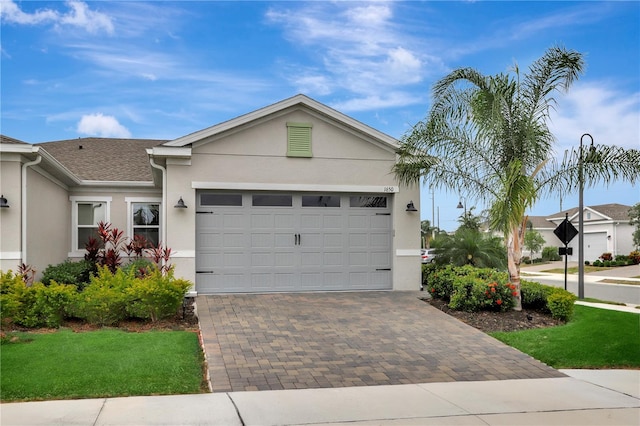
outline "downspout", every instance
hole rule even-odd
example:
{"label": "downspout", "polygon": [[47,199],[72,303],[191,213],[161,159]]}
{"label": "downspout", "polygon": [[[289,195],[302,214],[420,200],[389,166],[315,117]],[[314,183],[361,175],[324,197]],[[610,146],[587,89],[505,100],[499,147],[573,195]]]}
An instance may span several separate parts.
{"label": "downspout", "polygon": [[[165,242],[165,246],[167,246],[167,207],[167,173],[166,168],[156,163],[152,155],[150,155],[150,165],[154,168],[161,170],[162,174],[162,215],[161,219],[162,237]],[[165,266],[165,262],[163,259],[163,266]]]}
{"label": "downspout", "polygon": [[23,164],[21,172],[22,173],[21,180],[21,264],[27,264],[27,168],[39,164],[43,157],[39,155],[35,160]]}

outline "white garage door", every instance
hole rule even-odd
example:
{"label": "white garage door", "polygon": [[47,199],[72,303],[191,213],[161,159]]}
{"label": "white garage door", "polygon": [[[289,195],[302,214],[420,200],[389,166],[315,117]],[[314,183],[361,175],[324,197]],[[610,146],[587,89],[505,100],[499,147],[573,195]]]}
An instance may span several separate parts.
{"label": "white garage door", "polygon": [[197,224],[196,284],[199,294],[232,293],[391,289],[391,208],[389,195],[355,195],[276,193],[236,193],[203,191],[198,193]]}

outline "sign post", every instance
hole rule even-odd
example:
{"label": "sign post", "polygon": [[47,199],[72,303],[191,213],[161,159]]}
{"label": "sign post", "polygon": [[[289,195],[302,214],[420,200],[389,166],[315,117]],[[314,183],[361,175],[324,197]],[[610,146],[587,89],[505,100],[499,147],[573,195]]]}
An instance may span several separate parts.
{"label": "sign post", "polygon": [[565,257],[564,285],[564,289],[567,290],[567,263],[568,255],[572,255],[572,248],[568,247],[569,242],[578,234],[578,232],[568,219],[568,213],[566,213],[564,221],[553,231],[556,236],[564,243],[565,247],[559,247],[559,255],[564,255]]}

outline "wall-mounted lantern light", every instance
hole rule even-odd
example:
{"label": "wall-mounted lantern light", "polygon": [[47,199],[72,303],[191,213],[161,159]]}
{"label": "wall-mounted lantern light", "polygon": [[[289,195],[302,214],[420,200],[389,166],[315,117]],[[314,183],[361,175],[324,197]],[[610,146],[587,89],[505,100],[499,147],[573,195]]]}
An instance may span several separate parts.
{"label": "wall-mounted lantern light", "polygon": [[174,207],[175,208],[187,208],[187,207],[182,198],[183,197],[180,197],[177,203]]}
{"label": "wall-mounted lantern light", "polygon": [[0,195],[0,208],[8,208],[11,206],[8,204],[8,200],[3,196],[5,195]]}
{"label": "wall-mounted lantern light", "polygon": [[413,201],[411,201],[407,204],[406,209],[406,211],[409,212],[414,212],[418,211],[415,207]]}

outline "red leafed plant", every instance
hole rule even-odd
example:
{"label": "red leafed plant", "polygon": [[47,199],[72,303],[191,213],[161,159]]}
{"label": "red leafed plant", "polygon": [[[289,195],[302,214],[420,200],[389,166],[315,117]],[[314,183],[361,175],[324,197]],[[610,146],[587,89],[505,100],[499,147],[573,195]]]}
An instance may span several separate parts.
{"label": "red leafed plant", "polygon": [[144,236],[136,235],[129,239],[124,237],[124,233],[117,228],[112,228],[110,223],[100,221],[97,232],[99,239],[90,237],[85,245],[86,250],[85,259],[99,266],[107,266],[113,274],[122,264],[121,252],[125,252],[130,257],[133,253],[136,259],[147,257],[156,264],[165,276],[171,268],[169,261],[171,254],[171,248],[165,247],[160,243],[156,246],[152,245]]}
{"label": "red leafed plant", "polygon": [[35,278],[36,270],[30,265],[21,262],[18,266],[18,274],[21,275],[22,279],[27,287],[30,287],[33,283]]}

